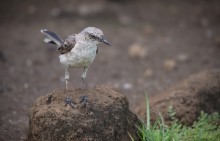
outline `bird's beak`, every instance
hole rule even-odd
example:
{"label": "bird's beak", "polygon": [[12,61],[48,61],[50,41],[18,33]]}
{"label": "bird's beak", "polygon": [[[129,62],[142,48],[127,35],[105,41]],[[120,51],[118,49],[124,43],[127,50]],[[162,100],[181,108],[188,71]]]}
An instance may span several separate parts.
{"label": "bird's beak", "polygon": [[110,46],[111,46],[111,44],[108,40],[104,38],[104,36],[100,38],[100,41]]}

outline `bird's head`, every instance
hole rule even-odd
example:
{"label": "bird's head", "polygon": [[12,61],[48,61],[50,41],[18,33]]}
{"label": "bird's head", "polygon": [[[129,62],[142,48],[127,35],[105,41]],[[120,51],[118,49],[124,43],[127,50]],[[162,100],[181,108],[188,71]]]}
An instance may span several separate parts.
{"label": "bird's head", "polygon": [[90,40],[95,43],[97,44],[101,43],[101,42],[106,44],[110,46],[111,46],[110,42],[106,39],[105,38],[103,33],[100,29],[93,27],[88,27],[86,28],[82,31],[85,35],[86,35],[88,40]]}

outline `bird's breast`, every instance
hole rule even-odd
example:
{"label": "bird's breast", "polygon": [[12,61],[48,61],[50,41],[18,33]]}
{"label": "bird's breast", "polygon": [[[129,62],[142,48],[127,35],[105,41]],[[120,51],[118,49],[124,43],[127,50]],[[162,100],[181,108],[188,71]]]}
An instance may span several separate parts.
{"label": "bird's breast", "polygon": [[89,66],[93,61],[96,55],[97,46],[93,45],[95,46],[82,46],[76,45],[71,51],[65,54],[60,55],[59,58],[61,63],[69,67],[80,67]]}

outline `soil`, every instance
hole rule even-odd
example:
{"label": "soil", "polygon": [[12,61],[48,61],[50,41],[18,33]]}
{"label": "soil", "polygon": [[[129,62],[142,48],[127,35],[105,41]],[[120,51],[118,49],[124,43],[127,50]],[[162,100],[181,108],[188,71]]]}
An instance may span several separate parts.
{"label": "soil", "polygon": [[155,121],[157,118],[160,112],[166,122],[172,121],[174,119],[178,119],[182,123],[187,125],[191,125],[197,120],[200,115],[202,111],[209,114],[216,112],[220,113],[220,108],[219,110],[220,102],[220,70],[214,70],[210,71],[206,71],[195,75],[193,75],[165,91],[158,95],[152,96],[150,100],[151,114],[151,119]]}
{"label": "soil", "polygon": [[[128,105],[128,101],[125,96],[114,90],[109,88],[99,87],[100,88],[85,89],[87,90],[79,89],[70,89],[66,94],[65,89],[60,89],[56,90],[38,98],[31,109],[29,122],[30,121],[28,141],[58,141],[62,140],[69,141],[101,141],[105,140],[112,141],[127,141],[130,139],[128,131],[136,141],[138,137],[136,133],[136,129],[135,125],[141,124],[136,115],[132,113],[129,109]],[[64,106],[66,105],[63,101],[66,97],[67,94],[70,98],[74,100],[74,104]],[[84,95],[90,100],[82,102],[78,99]]]}
{"label": "soil", "polygon": [[[220,0],[170,0],[166,1],[160,0],[136,1],[107,1],[103,0],[89,1],[74,1],[50,0],[46,1],[28,0],[19,1],[13,0],[9,1],[3,0],[0,3],[0,68],[1,79],[0,82],[0,93],[1,97],[0,102],[0,140],[5,141],[21,140],[26,138],[28,125],[28,111],[35,100],[40,96],[52,90],[64,87],[64,69],[60,64],[56,52],[54,48],[43,43],[43,37],[39,29],[46,28],[55,32],[64,38],[71,34],[80,32],[84,28],[88,26],[93,26],[98,27],[103,30],[106,37],[112,44],[111,48],[100,44],[98,54],[95,60],[89,69],[87,83],[89,88],[93,88],[96,86],[106,86],[116,88],[128,98],[131,110],[138,114],[140,107],[144,101],[144,95],[145,89],[150,96],[158,94],[177,82],[192,74],[211,69],[220,68]],[[82,69],[72,69],[70,73],[70,86],[73,88],[80,88]],[[135,49],[131,49],[136,45]]]}

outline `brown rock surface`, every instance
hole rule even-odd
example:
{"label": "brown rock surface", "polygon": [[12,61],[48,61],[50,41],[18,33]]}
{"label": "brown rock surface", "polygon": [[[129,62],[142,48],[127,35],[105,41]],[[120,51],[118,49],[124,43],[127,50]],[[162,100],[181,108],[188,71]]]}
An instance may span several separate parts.
{"label": "brown rock surface", "polygon": [[198,117],[199,116],[201,111],[208,113],[216,112],[220,112],[220,70],[215,70],[211,71],[207,71],[194,75],[191,76],[187,79],[177,84],[169,89],[163,93],[156,95],[158,96],[151,97],[150,101],[151,113],[151,117],[155,120],[158,115],[158,111],[162,113],[163,117],[166,121],[170,121],[170,118],[167,111],[169,107],[169,106],[173,107],[174,112],[176,113],[176,117],[181,121],[184,123],[188,124],[192,124]]}
{"label": "brown rock surface", "polygon": [[[56,90],[52,92],[38,98],[31,109],[29,122],[30,122],[29,128],[28,141],[59,141],[63,140],[68,141],[126,141],[130,140],[128,135],[128,131],[135,139],[136,133],[136,126],[139,122],[136,116],[129,109],[128,102],[125,96],[116,91],[109,88],[96,88],[94,89],[89,89],[85,90],[79,89],[72,89],[68,91],[68,95],[77,103],[79,103],[79,97],[83,95],[88,96],[88,102],[86,106],[78,106],[75,110],[69,106],[65,106],[64,100],[66,96],[64,93],[64,90]],[[51,103],[48,102],[48,97],[52,96]]]}

